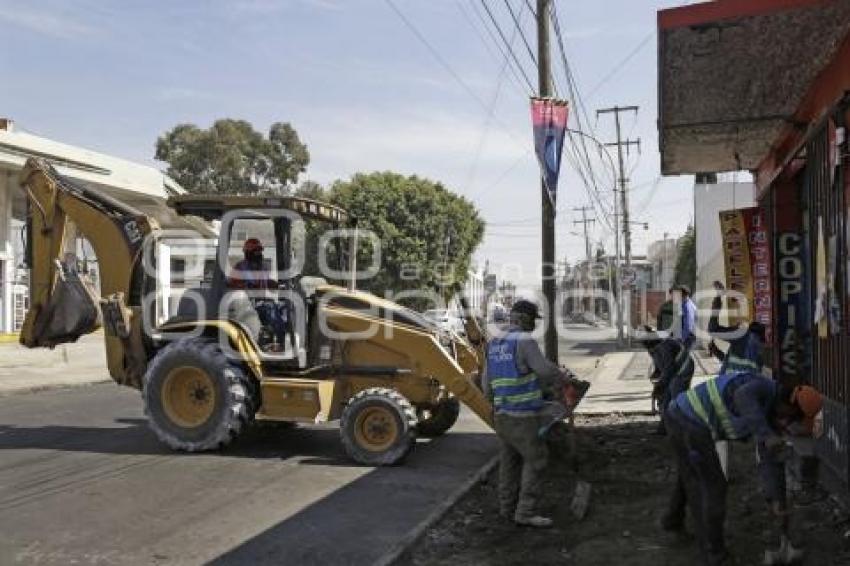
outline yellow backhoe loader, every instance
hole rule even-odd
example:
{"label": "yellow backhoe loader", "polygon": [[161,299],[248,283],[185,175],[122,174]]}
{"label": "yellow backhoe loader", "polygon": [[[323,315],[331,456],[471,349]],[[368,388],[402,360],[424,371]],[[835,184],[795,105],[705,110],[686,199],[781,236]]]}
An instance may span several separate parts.
{"label": "yellow backhoe loader", "polygon": [[[30,269],[31,305],[21,333],[21,343],[28,347],[53,347],[103,327],[109,373],[117,383],[141,390],[150,428],[168,447],[188,451],[214,450],[227,444],[254,421],[321,422],[339,420],[343,446],[354,461],[370,465],[393,465],[405,459],[418,435],[442,435],[456,422],[460,400],[489,424],[492,408],[477,386],[482,360],[483,332],[472,317],[467,317],[467,339],[438,328],[416,312],[354,288],[358,239],[355,220],[342,208],[298,197],[176,196],[166,202],[171,212],[196,223],[218,227],[215,258],[198,288],[185,290],[171,318],[157,322],[156,298],[158,290],[157,245],[164,233],[154,218],[99,191],[62,177],[46,161],[30,158],[21,175],[28,199],[28,261]],[[330,285],[323,278],[306,276],[301,269],[316,258],[299,255],[307,234],[318,227],[349,229],[335,254],[319,254],[336,258],[341,285]],[[79,234],[91,244],[99,265],[99,297],[68,251]],[[271,274],[259,285],[244,284],[257,273],[242,274],[237,259],[248,239],[265,250],[263,272]]]}

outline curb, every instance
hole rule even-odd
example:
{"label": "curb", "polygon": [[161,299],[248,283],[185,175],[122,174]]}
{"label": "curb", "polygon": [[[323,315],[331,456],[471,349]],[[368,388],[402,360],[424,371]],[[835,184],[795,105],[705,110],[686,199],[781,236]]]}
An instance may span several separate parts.
{"label": "curb", "polygon": [[0,344],[6,344],[17,343],[19,339],[19,333],[0,333]]}
{"label": "curb", "polygon": [[439,521],[450,509],[474,487],[485,479],[496,466],[500,455],[495,454],[465,482],[437,506],[430,514],[380,558],[374,562],[374,566],[393,566],[403,559],[408,551],[416,544],[429,528]]}

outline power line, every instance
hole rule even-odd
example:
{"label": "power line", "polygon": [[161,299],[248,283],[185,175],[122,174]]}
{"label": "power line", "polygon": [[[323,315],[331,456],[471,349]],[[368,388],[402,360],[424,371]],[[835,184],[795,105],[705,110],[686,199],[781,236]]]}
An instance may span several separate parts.
{"label": "power line", "polygon": [[506,47],[510,55],[516,66],[521,73],[530,91],[534,94],[535,90],[532,83],[504,34],[501,28],[485,0],[481,0],[481,4],[489,17],[502,41]]}
{"label": "power line", "polygon": [[[487,40],[482,33],[479,27],[472,18],[461,0],[456,0],[456,4],[466,20],[475,31],[489,53],[498,61],[509,61],[509,54],[506,52],[477,7],[475,3],[471,3],[470,7],[492,43],[502,57],[501,59],[493,53],[492,48]],[[534,93],[525,89],[522,84],[522,80],[513,65],[508,64],[507,67],[510,72],[510,78],[518,90],[526,97]]]}
{"label": "power line", "polygon": [[512,18],[517,30],[518,30],[522,40],[531,59],[536,68],[537,66],[537,59],[535,56],[527,38],[521,26],[520,22],[511,5],[509,0],[504,0],[505,5]]}
{"label": "power line", "polygon": [[[502,61],[498,79],[490,104],[489,111],[480,137],[477,145],[474,157],[470,166],[470,170],[467,180],[467,186],[471,187],[477,173],[477,166],[490,129],[492,118],[501,90],[502,83],[506,73],[507,68],[510,68],[508,56],[506,54]],[[512,47],[518,28],[511,33],[510,44]],[[470,194],[470,199],[477,197],[481,189]]]}
{"label": "power line", "polygon": [[649,40],[655,36],[655,29],[642,39],[640,43],[619,62],[591,89],[587,95],[588,99],[592,98],[598,90],[612,78],[635,56],[641,51],[644,46],[648,44]]}
{"label": "power line", "polygon": [[[596,211],[607,228],[614,231],[608,219],[610,214],[603,203],[597,176],[593,167],[584,137],[580,137],[581,151],[573,138],[572,132],[568,132],[570,144],[573,157],[571,161],[581,177],[594,208],[599,204],[600,209]],[[557,40],[569,92],[571,97],[575,103],[576,109],[574,113],[579,132],[583,133],[582,114],[588,127],[592,131],[586,109],[577,85],[567,57],[556,6],[552,5],[552,21]],[[613,175],[612,184],[616,178],[616,174]]]}
{"label": "power line", "polygon": [[463,79],[440,54],[411,21],[402,13],[393,0],[384,0],[405,25],[414,35],[427,49],[432,56],[485,112],[489,116],[502,128],[515,143],[527,153],[529,151],[526,143],[519,140],[514,133],[502,122],[498,118],[494,110],[489,108],[487,103],[482,100],[478,95]]}

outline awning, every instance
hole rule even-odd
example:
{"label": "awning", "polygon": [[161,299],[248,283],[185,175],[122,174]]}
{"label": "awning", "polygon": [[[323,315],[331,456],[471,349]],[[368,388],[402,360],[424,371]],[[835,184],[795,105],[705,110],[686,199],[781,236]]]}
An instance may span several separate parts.
{"label": "awning", "polygon": [[668,175],[758,169],[788,130],[804,128],[813,117],[801,113],[813,85],[850,37],[850,0],[720,0],[660,11],[658,15],[659,37],[659,136],[662,174]]}

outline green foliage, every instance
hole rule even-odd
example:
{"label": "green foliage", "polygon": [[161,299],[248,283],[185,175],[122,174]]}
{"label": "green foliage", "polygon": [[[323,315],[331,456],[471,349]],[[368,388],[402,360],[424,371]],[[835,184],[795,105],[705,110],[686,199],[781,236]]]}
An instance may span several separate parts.
{"label": "green foliage", "polygon": [[[360,227],[375,232],[381,243],[381,268],[375,277],[358,285],[381,296],[387,291],[426,290],[439,292],[445,298],[465,282],[472,254],[483,238],[484,224],[473,204],[466,199],[451,192],[439,183],[414,176],[405,176],[390,172],[377,172],[368,174],[357,174],[347,181],[336,181],[328,191],[329,200],[345,208],[358,219]],[[358,261],[361,266],[372,256],[368,241],[363,239]],[[422,301],[407,301],[409,305],[419,309],[429,307]]]}
{"label": "green foliage", "polygon": [[190,193],[203,194],[240,194],[247,195],[267,193],[279,194],[285,192],[288,185],[295,182],[309,162],[309,152],[290,124],[279,122],[271,125],[267,137],[255,130],[250,123],[242,120],[222,119],[217,121],[208,129],[203,129],[191,124],[178,125],[157,139],[155,159],[168,163],[167,173]]}
{"label": "green foliage", "polygon": [[686,284],[694,293],[696,285],[696,242],[694,225],[690,224],[687,229],[685,235],[679,240],[677,258],[675,268],[675,281],[680,284]]}

